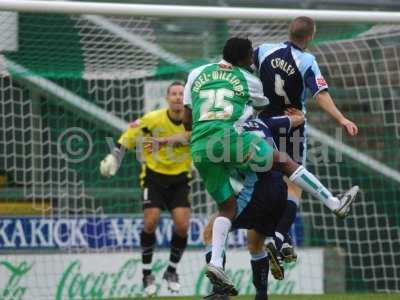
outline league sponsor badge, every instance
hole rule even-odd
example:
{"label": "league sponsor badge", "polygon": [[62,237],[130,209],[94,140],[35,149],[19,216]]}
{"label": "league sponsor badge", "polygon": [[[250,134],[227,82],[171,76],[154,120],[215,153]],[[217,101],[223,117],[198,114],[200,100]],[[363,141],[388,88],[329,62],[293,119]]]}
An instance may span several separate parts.
{"label": "league sponsor badge", "polygon": [[316,78],[317,85],[319,89],[327,86],[327,84],[324,78],[324,77],[321,76]]}

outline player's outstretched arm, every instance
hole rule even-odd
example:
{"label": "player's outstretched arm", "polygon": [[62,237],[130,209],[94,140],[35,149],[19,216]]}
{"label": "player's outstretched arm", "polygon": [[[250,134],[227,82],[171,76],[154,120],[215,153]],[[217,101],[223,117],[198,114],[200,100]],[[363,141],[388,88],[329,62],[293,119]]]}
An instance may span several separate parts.
{"label": "player's outstretched arm", "polygon": [[354,201],[359,190],[358,186],[353,187],[338,198],[333,196],[329,189],[324,186],[316,177],[302,166],[293,161],[288,155],[287,153],[274,150],[273,156],[274,162],[273,167],[287,176],[289,180],[298,186],[318,199],[340,218],[344,218],[349,214],[351,205]]}
{"label": "player's outstretched arm", "polygon": [[336,106],[332,99],[330,95],[327,91],[322,91],[315,96],[317,102],[320,107],[337,121],[337,123],[344,127],[349,135],[353,136],[357,135],[358,131],[358,128],[355,123],[345,117]]}
{"label": "player's outstretched arm", "polygon": [[137,146],[142,146],[142,144],[136,144],[139,142],[143,142],[143,140],[136,140],[142,134],[143,128],[147,128],[152,124],[149,124],[149,119],[148,114],[137,120],[129,124],[129,126],[121,136],[118,141],[116,146],[100,163],[100,172],[102,176],[109,177],[114,176],[118,170],[126,150],[130,150],[135,148]]}

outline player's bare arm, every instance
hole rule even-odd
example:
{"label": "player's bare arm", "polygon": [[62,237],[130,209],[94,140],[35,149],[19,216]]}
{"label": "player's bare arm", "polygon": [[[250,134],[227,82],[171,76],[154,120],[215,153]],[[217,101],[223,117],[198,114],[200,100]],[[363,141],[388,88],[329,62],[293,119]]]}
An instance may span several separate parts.
{"label": "player's bare arm", "polygon": [[187,106],[184,107],[183,119],[182,121],[185,129],[187,132],[191,132],[192,130],[192,110]]}
{"label": "player's bare arm", "polygon": [[319,106],[333,118],[337,121],[336,122],[345,128],[347,132],[350,136],[354,136],[358,134],[358,128],[356,124],[350,120],[345,117],[337,107],[332,99],[328,91],[322,91],[315,96],[317,102]]}

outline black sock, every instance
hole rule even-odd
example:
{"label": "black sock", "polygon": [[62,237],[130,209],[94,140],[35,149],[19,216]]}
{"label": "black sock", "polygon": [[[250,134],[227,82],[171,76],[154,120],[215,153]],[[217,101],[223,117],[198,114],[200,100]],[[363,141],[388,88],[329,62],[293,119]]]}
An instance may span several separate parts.
{"label": "black sock", "polygon": [[253,283],[256,289],[256,295],[255,300],[264,300],[268,299],[267,292],[268,286],[268,282],[269,264],[268,257],[264,257],[264,258],[256,260],[251,260],[251,264],[253,277]]}
{"label": "black sock", "polygon": [[[151,264],[154,250],[156,239],[155,233],[147,233],[143,230],[140,235],[140,242],[142,250],[142,264],[145,265],[149,265]],[[151,269],[147,269],[143,268],[143,276],[146,276],[151,274]]]}
{"label": "black sock", "polygon": [[175,232],[174,231],[171,239],[170,258],[170,264],[167,269],[167,272],[171,272],[175,273],[176,271],[176,265],[180,260],[187,245],[187,236],[183,237],[180,236]]}
{"label": "black sock", "polygon": [[[288,199],[286,208],[283,213],[278,223],[276,228],[276,232],[280,233],[283,238],[289,231],[296,218],[298,205],[297,204],[298,200],[294,199],[290,196]],[[275,245],[279,251],[282,246],[283,242],[283,239],[275,238],[274,239],[275,241]]]}

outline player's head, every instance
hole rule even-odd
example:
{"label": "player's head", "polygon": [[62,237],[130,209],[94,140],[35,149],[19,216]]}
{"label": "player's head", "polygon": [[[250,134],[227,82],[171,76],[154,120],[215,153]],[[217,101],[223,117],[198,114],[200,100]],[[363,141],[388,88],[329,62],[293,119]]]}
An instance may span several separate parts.
{"label": "player's head", "polygon": [[223,49],[223,59],[228,62],[235,66],[243,67],[248,69],[252,64],[252,58],[253,52],[252,43],[249,39],[243,38],[234,37],[227,40]]}
{"label": "player's head", "polygon": [[315,22],[313,19],[305,16],[301,16],[296,18],[290,23],[289,28],[289,37],[290,41],[301,47],[305,49],[314,37],[316,29]]}
{"label": "player's head", "polygon": [[166,98],[168,103],[169,109],[175,112],[179,112],[183,110],[183,97],[184,85],[182,82],[178,81],[174,81],[169,86],[168,85]]}

